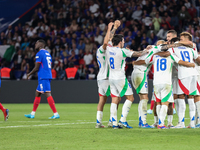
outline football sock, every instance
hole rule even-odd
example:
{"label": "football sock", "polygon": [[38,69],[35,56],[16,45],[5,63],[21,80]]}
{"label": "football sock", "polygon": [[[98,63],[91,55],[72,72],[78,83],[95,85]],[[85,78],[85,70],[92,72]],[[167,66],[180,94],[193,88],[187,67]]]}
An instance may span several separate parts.
{"label": "football sock", "polygon": [[184,124],[185,112],[186,108],[186,104],[184,99],[176,99],[178,100],[179,110],[179,116],[178,114],[179,119],[179,123]]}
{"label": "football sock", "polygon": [[161,126],[165,125],[164,124],[164,121],[166,117],[167,113],[168,107],[167,105],[162,105],[160,111],[159,124]]}
{"label": "football sock", "polygon": [[188,99],[189,108],[190,120],[190,125],[193,126],[195,125],[195,106],[194,99],[190,99],[192,98]]}
{"label": "football sock", "polygon": [[199,124],[200,123],[198,118],[200,115],[200,101],[198,101],[195,103],[197,112],[197,118],[196,116],[197,120],[197,124]]}
{"label": "football sock", "polygon": [[112,119],[113,125],[116,126],[118,125],[117,120],[117,104],[113,103],[111,103],[110,112]]}
{"label": "football sock", "polygon": [[153,100],[151,100],[151,102],[150,109],[153,110],[154,105],[155,101]]}
{"label": "football sock", "polygon": [[172,102],[173,108],[174,110],[175,107],[174,102],[173,104]]}
{"label": "football sock", "polygon": [[157,124],[158,124],[158,116],[154,116],[154,123]]}
{"label": "football sock", "polygon": [[132,104],[133,103],[129,100],[126,100],[124,104],[122,109],[122,113],[120,121],[122,122],[126,122],[126,119]]}
{"label": "football sock", "polygon": [[156,111],[158,119],[160,118],[160,113],[161,105],[158,105],[157,103],[156,110]]}
{"label": "football sock", "polygon": [[141,119],[143,124],[146,124],[147,108],[147,104],[148,100],[146,99],[142,99],[144,100],[140,100],[140,104],[141,102],[140,107]]}
{"label": "football sock", "polygon": [[103,115],[103,111],[97,111],[97,117],[96,115],[97,119],[97,123],[101,123]]}
{"label": "football sock", "polygon": [[[32,112],[36,112],[37,109],[40,103],[41,99],[41,97],[35,97],[34,103],[33,104],[33,108]],[[35,115],[34,113],[33,115]]]}
{"label": "football sock", "polygon": [[5,110],[5,109],[1,103],[0,104],[0,108],[2,111],[3,113]]}
{"label": "football sock", "polygon": [[57,110],[56,109],[54,100],[52,96],[49,96],[47,99],[49,105],[53,112],[53,113],[57,113]]}
{"label": "football sock", "polygon": [[172,125],[173,117],[173,115],[168,115],[168,125]]}
{"label": "football sock", "polygon": [[177,115],[179,115],[179,106],[178,99],[175,99],[174,102],[176,106]]}

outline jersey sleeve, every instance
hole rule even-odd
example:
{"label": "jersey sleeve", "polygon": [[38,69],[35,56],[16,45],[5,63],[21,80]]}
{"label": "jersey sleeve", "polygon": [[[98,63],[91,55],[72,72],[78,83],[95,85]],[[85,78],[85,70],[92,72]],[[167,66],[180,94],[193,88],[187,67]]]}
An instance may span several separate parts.
{"label": "jersey sleeve", "polygon": [[168,50],[172,56],[173,53],[174,55],[174,49],[173,48],[169,48]]}
{"label": "jersey sleeve", "polygon": [[124,48],[120,49],[122,50],[123,56],[124,57],[132,57],[132,54],[135,52]]}
{"label": "jersey sleeve", "polygon": [[181,59],[176,56],[175,54],[171,54],[170,56],[173,61],[177,63],[181,60]]}
{"label": "jersey sleeve", "polygon": [[197,59],[198,58],[198,54],[197,50],[193,49],[191,49],[193,53],[194,59]]}
{"label": "jersey sleeve", "polygon": [[145,63],[147,64],[151,64],[155,61],[154,60],[155,55],[152,55],[152,56],[145,59]]}
{"label": "jersey sleeve", "polygon": [[35,59],[36,57],[36,63],[41,63],[42,61],[42,53],[39,52],[37,53]]}
{"label": "jersey sleeve", "polygon": [[103,46],[100,46],[98,50],[100,53],[105,53],[105,49],[104,51]]}
{"label": "jersey sleeve", "polygon": [[153,51],[155,53],[160,52],[162,47],[163,46],[158,45],[160,46],[154,46]]}

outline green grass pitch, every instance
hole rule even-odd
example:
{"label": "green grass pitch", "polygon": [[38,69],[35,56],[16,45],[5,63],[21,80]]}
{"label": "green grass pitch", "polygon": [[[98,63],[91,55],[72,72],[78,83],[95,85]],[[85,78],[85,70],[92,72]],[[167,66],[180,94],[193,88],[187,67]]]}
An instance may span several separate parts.
{"label": "green grass pitch", "polygon": [[[0,125],[0,150],[47,150],[45,149],[53,150],[55,149],[60,150],[83,149],[87,150],[91,149],[96,150],[112,149],[131,150],[133,149],[138,150],[153,150],[160,149],[164,150],[169,149],[180,150],[191,149],[199,149],[200,145],[199,141],[200,133],[200,129],[168,129],[164,130],[158,129],[142,129],[138,128],[138,117],[137,108],[138,104],[133,104],[130,111],[127,119],[129,124],[135,128],[131,129],[116,129],[116,130],[109,128],[95,129],[96,115],[96,110],[97,104],[56,104],[56,106],[61,118],[56,120],[48,120],[53,114],[48,104],[40,104],[36,113],[35,119],[29,119],[24,117],[24,114],[30,113],[32,109],[32,104],[4,104],[4,106],[10,110],[10,116],[7,122],[3,122],[3,113],[0,117],[1,120]],[[104,109],[103,120],[103,124],[107,125],[109,118],[109,112],[110,104],[106,104]],[[185,122],[187,126],[189,123],[189,117],[188,106],[187,106]],[[153,115],[147,115],[147,121],[149,124],[153,124]],[[177,115],[174,115],[173,125],[176,125],[178,120]],[[122,104],[120,104],[118,112],[118,120],[120,117]]]}

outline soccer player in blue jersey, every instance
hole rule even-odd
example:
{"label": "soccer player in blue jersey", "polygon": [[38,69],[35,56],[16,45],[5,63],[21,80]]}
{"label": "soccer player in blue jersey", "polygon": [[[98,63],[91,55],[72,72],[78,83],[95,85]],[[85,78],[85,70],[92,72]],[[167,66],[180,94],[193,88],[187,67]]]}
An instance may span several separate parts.
{"label": "soccer player in blue jersey", "polygon": [[[0,102],[0,108],[2,111],[4,115],[4,120],[7,121],[9,116],[9,110],[3,107],[3,106]],[[1,77],[0,79],[0,88],[1,86]]]}
{"label": "soccer player in blue jersey", "polygon": [[37,41],[35,45],[35,49],[40,51],[36,54],[36,61],[34,69],[27,75],[27,79],[33,74],[36,72],[38,72],[38,86],[36,90],[35,100],[34,101],[32,113],[25,115],[25,117],[30,118],[35,118],[35,113],[40,102],[41,98],[41,94],[45,94],[45,95],[47,98],[47,100],[54,114],[53,116],[48,119],[56,119],[60,118],[60,117],[56,109],[54,100],[52,96],[51,95],[51,87],[50,85],[52,77],[51,68],[52,59],[50,53],[46,50],[44,48],[46,44],[44,40],[41,39]]}

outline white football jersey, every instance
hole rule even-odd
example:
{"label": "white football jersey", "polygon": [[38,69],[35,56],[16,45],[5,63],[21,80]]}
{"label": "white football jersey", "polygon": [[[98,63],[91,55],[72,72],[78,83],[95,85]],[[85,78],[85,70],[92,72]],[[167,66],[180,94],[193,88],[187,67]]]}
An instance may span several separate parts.
{"label": "white football jersey", "polygon": [[[108,79],[109,73],[109,69],[107,60],[106,55],[106,50],[103,49],[103,46],[101,46],[97,51],[96,55],[98,64],[99,66],[99,71],[97,76],[97,80],[101,80]],[[112,43],[110,40],[108,43],[109,47],[112,47]]]}
{"label": "white football jersey", "polygon": [[99,71],[97,76],[97,80],[102,80],[108,78],[108,65],[106,57],[106,53],[104,52],[107,51],[103,49],[103,46],[101,46],[97,51],[96,55],[98,64],[99,66]]}
{"label": "white football jersey", "polygon": [[150,56],[152,57],[145,60],[146,64],[153,64],[154,66],[154,76],[153,83],[154,85],[163,84],[170,84],[171,86],[172,82],[172,67],[174,62],[178,63],[180,59],[175,55],[173,54],[167,57],[161,57],[157,55]]}
{"label": "white football jersey", "polygon": [[[196,53],[192,48],[184,47],[186,46],[182,46],[175,48],[171,48],[168,50],[171,54],[175,53],[177,56],[179,58],[184,61],[188,61],[189,62],[194,63],[194,59],[197,59],[198,55],[197,51]],[[198,75],[198,73],[196,69],[191,67],[187,67],[180,65],[178,65],[178,78],[181,79],[192,76],[197,75]]]}
{"label": "white football jersey", "polygon": [[[160,51],[161,47],[162,46],[153,46],[153,48],[148,51],[150,52],[139,57],[138,58],[136,61],[140,60],[144,60],[150,57],[154,54]],[[137,73],[137,71],[140,72],[145,72],[145,70],[148,74],[149,69],[150,71],[151,65],[144,64],[142,65],[134,65],[133,67]]]}
{"label": "white football jersey", "polygon": [[107,53],[107,59],[109,66],[109,79],[123,79],[127,78],[125,76],[125,61],[126,57],[131,57],[134,52],[124,48],[115,47],[111,47],[107,46],[106,55]]}

